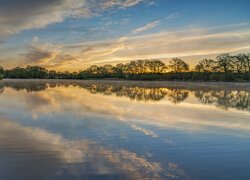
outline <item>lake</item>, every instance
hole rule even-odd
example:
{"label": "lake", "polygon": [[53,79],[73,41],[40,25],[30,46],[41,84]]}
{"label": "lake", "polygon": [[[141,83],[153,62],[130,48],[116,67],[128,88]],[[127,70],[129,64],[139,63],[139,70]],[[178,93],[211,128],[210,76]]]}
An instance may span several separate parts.
{"label": "lake", "polygon": [[0,179],[136,179],[246,179],[250,179],[250,84],[238,83],[240,84],[192,83],[108,81],[96,81],[30,80],[3,80],[0,84]]}

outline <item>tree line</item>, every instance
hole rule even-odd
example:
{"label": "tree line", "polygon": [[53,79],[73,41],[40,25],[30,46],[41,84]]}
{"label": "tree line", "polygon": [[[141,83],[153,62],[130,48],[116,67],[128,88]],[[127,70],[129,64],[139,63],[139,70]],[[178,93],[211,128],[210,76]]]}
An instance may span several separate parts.
{"label": "tree line", "polygon": [[236,55],[227,54],[218,55],[215,59],[204,59],[200,61],[192,69],[186,62],[179,58],[174,58],[166,64],[160,60],[155,59],[151,60],[138,60],[127,63],[121,63],[114,66],[109,64],[100,66],[94,65],[84,70],[77,72],[58,72],[54,70],[49,71],[42,67],[36,66],[27,66],[26,68],[18,67],[5,70],[0,66],[0,78],[22,78],[26,79],[30,78],[34,79],[38,78],[39,79],[94,79],[113,78],[117,79],[140,80],[167,80],[174,81],[172,80],[193,81],[250,81],[250,53],[246,54],[244,53]]}

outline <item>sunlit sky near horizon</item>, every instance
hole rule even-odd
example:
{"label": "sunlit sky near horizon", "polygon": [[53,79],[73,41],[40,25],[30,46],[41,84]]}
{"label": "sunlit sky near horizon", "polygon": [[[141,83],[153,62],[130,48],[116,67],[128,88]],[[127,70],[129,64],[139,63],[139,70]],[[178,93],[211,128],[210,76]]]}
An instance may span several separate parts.
{"label": "sunlit sky near horizon", "polygon": [[100,65],[107,64],[125,63],[131,60],[156,58],[166,61],[174,57],[178,57],[182,58],[191,65],[204,58],[213,58],[222,53],[241,53],[250,52],[250,0],[209,0],[205,1],[197,0],[52,0],[22,0],[0,0],[0,65],[6,68],[10,68],[16,66],[37,65],[45,67],[49,69],[76,71],[87,67],[94,64]]}

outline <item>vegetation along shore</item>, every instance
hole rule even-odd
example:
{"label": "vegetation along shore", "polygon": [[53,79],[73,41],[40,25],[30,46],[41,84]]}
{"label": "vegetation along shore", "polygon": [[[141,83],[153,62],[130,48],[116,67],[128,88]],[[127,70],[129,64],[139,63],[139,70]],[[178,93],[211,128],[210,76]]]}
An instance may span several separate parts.
{"label": "vegetation along shore", "polygon": [[216,59],[204,59],[198,62],[198,64],[192,69],[184,60],[175,57],[166,64],[160,60],[155,59],[151,60],[138,60],[123,64],[121,63],[114,66],[109,64],[100,66],[94,65],[84,70],[77,72],[58,72],[54,70],[48,70],[43,67],[35,66],[27,66],[26,68],[18,67],[10,69],[5,69],[0,66],[0,79],[4,78],[25,79],[109,79],[107,78],[116,79],[138,80],[181,81],[229,81],[250,82],[250,53],[246,54],[242,53],[237,55],[223,54],[217,56]]}

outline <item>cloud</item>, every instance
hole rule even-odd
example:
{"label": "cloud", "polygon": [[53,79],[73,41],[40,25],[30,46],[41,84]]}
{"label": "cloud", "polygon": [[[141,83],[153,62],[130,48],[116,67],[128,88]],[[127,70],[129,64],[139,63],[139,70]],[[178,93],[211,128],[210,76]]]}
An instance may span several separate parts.
{"label": "cloud", "polygon": [[[214,55],[226,52],[232,52],[245,51],[250,49],[249,43],[250,41],[250,29],[248,28],[240,30],[235,30],[233,27],[229,30],[218,30],[206,28],[191,28],[180,31],[164,32],[145,35],[144,36],[124,37],[118,39],[92,42],[88,42],[77,44],[77,49],[82,51],[74,54],[80,59],[78,67],[85,67],[94,64],[116,63],[125,62],[136,59],[161,58],[166,59],[176,57],[186,57],[201,56]],[[64,46],[66,52],[70,46]]]}
{"label": "cloud", "polygon": [[65,66],[72,65],[72,63],[77,63],[78,61],[76,56],[68,54],[63,52],[60,46],[57,46],[49,44],[44,44],[40,43],[38,38],[34,37],[32,41],[32,45],[27,48],[27,52],[19,55],[22,57],[22,65],[37,65],[48,68],[51,67],[52,69],[59,66]]}
{"label": "cloud", "polygon": [[144,0],[122,0],[124,1],[120,0],[107,0],[109,1],[105,1],[103,4],[102,2],[101,6],[104,10],[105,9],[118,6],[118,7],[122,8],[126,8],[137,5],[138,4]]}
{"label": "cloud", "polygon": [[39,47],[33,47],[35,46],[31,47],[30,47],[28,52],[24,54],[21,54],[21,56],[23,56],[25,62],[28,63],[33,64],[33,63],[37,65],[40,65],[47,62],[51,59],[55,58],[55,57],[57,54],[57,52],[47,50]]}
{"label": "cloud", "polygon": [[147,24],[147,25],[144,26],[133,30],[132,33],[136,34],[139,33],[146,31],[155,27],[158,25],[159,25],[160,21],[158,20],[153,22]]}
{"label": "cloud", "polygon": [[148,130],[135,124],[133,124],[132,123],[131,128],[137,131],[141,132],[147,136],[149,136],[153,138],[158,138],[158,135],[152,131],[150,130]]}
{"label": "cloud", "polygon": [[150,1],[146,4],[149,6],[153,6],[157,5],[155,1]]}
{"label": "cloud", "polygon": [[17,33],[24,30],[35,29],[43,28],[51,24],[58,23],[63,21],[67,18],[80,18],[78,17],[87,18],[98,14],[101,12],[113,7],[118,8],[127,8],[135,5],[143,1],[141,0],[116,0],[112,1],[108,0],[101,1],[97,0],[45,0],[41,1],[37,0],[27,0],[23,1],[17,0],[2,0],[0,3],[0,38]]}
{"label": "cloud", "polygon": [[176,12],[174,13],[172,13],[165,18],[166,20],[170,20],[175,19],[180,17],[180,14]]}
{"label": "cloud", "polygon": [[[5,0],[0,2],[0,24],[1,28],[0,33],[3,35],[8,35],[17,33],[23,30],[42,28],[54,23],[61,22],[68,16],[75,16],[79,15],[86,16],[90,15],[90,13],[86,6],[86,2],[83,0],[83,4],[79,4],[79,2],[71,0],[56,0],[52,1],[48,0],[40,1],[36,1],[31,0],[21,1],[16,0],[6,1]],[[79,10],[82,6],[83,9]]]}
{"label": "cloud", "polygon": [[[51,69],[76,71],[84,69],[91,65],[96,64],[100,65],[110,63],[114,64],[119,63],[124,63],[136,59],[149,59],[151,58],[168,59],[176,57],[192,59],[189,63],[194,64],[198,59],[197,57],[203,58],[205,56],[215,56],[218,54],[228,52],[228,53],[245,52],[250,50],[250,26],[245,24],[238,26],[213,27],[209,28],[185,28],[185,30],[173,31],[168,31],[143,35],[135,34],[132,36],[126,36],[115,39],[111,39],[100,41],[93,41],[68,44],[44,44],[39,41],[35,43],[33,38],[31,47],[28,47],[26,53],[22,53],[22,65],[33,63],[39,63],[38,64]],[[2,60],[2,62],[6,62],[6,60]],[[18,59],[20,62],[20,55]]]}

